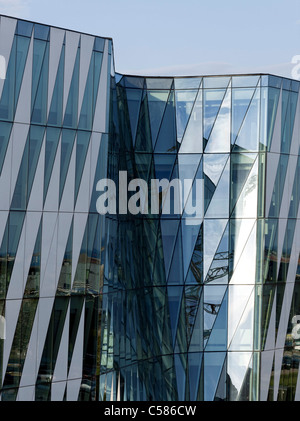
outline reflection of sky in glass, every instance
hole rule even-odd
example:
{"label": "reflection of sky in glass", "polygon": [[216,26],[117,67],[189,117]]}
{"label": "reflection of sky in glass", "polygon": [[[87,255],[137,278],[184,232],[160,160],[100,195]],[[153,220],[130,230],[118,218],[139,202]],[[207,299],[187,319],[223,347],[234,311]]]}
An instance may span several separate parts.
{"label": "reflection of sky in glass", "polygon": [[203,141],[202,136],[202,89],[200,89],[196,98],[190,118],[185,131],[183,139],[178,136],[178,142],[181,142],[180,153],[201,153],[203,149],[202,144]]}
{"label": "reflection of sky in glass", "polygon": [[[206,285],[204,289],[204,302],[205,308],[209,311],[204,311],[204,329],[211,329],[217,313],[219,310],[219,306],[223,299],[227,286],[223,285]],[[213,306],[216,305],[216,307]]]}
{"label": "reflection of sky in glass", "polygon": [[209,219],[204,221],[204,239],[205,237],[204,246],[204,279],[206,275],[209,268],[211,264],[219,243],[222,237],[225,228],[227,223],[227,219]]}
{"label": "reflection of sky in glass", "polygon": [[245,309],[250,298],[254,288],[253,285],[231,285],[230,283],[229,287],[228,310],[228,344],[230,344],[245,310]]}
{"label": "reflection of sky in glass", "polygon": [[204,172],[210,179],[215,185],[217,184],[223,169],[224,169],[225,164],[229,156],[229,154],[204,154]]}
{"label": "reflection of sky in glass", "polygon": [[231,103],[231,89],[228,89],[226,93],[219,112],[210,135],[208,143],[205,150],[207,152],[230,152],[230,125]]}
{"label": "reflection of sky in glass", "polygon": [[188,119],[192,110],[195,99],[198,92],[190,90],[192,91],[176,91],[175,97],[176,105],[176,114],[177,132],[177,136],[180,140],[182,138]]}
{"label": "reflection of sky in glass", "polygon": [[[227,372],[231,382],[236,389],[238,394],[240,392],[243,382],[246,371],[251,361],[252,353],[248,352],[228,352],[227,356]],[[234,400],[235,396],[232,396],[230,398]]]}
{"label": "reflection of sky in glass", "polygon": [[213,89],[211,90],[205,89],[203,94],[204,118],[204,131],[203,135],[205,139],[208,139],[214,122],[220,107],[225,94],[225,89]]}
{"label": "reflection of sky in glass", "polygon": [[[234,267],[234,272],[229,283],[234,284],[251,284],[255,283],[256,265],[256,237],[257,225],[254,219],[250,220],[244,219],[242,222],[243,227],[245,230],[244,232],[240,231],[240,236],[238,239],[237,246],[234,251],[233,261]],[[249,235],[246,230],[250,228],[252,223],[253,227]]]}

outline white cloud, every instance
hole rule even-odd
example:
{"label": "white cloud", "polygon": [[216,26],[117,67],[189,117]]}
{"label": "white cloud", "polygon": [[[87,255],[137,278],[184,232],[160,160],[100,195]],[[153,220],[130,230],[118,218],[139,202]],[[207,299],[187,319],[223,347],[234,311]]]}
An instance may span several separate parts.
{"label": "white cloud", "polygon": [[29,10],[30,0],[0,0],[0,13],[2,14],[16,17],[27,18],[29,14]]}

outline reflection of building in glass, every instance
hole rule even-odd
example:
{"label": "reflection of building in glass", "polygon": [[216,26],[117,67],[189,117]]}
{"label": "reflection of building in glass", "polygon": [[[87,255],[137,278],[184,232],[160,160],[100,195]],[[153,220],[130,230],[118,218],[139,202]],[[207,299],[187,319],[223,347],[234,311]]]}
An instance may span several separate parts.
{"label": "reflection of building in glass", "polygon": [[[6,339],[0,341],[1,400],[300,400],[300,385],[297,316],[300,312],[299,281],[299,231],[300,129],[299,82],[269,75],[245,75],[177,78],[138,77],[114,74],[111,40],[9,18],[0,17],[0,52],[7,60],[6,80],[0,80],[0,313],[6,320]],[[203,216],[194,224],[185,208],[181,214],[121,214],[100,216],[96,210],[96,182],[102,178],[111,178],[119,189],[119,171],[127,171],[128,179],[140,178],[150,183],[152,179],[204,180]],[[165,194],[163,190],[160,203],[162,207]]]}

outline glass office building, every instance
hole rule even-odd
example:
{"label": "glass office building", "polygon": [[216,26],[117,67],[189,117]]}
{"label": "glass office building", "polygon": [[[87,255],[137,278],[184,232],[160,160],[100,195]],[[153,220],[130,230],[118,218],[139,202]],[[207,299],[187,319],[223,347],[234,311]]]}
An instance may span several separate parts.
{"label": "glass office building", "polygon": [[[115,74],[112,40],[1,16],[0,21],[0,54],[6,61],[6,76],[0,83],[0,399],[27,401],[91,400],[96,401],[235,401],[300,400],[300,319],[299,274],[300,231],[299,210],[300,184],[300,127],[299,82],[266,74],[189,77],[147,77]],[[117,211],[100,214],[97,207],[99,179],[114,180],[118,195],[124,191],[124,181],[119,172],[130,180],[144,180],[150,197],[153,180],[190,182],[178,208],[176,190],[167,187],[160,190],[157,208],[150,206],[147,212],[130,213],[117,205]],[[171,212],[164,212],[164,203],[171,196]],[[129,202],[137,190],[128,192]],[[199,204],[201,212],[191,213]]]}

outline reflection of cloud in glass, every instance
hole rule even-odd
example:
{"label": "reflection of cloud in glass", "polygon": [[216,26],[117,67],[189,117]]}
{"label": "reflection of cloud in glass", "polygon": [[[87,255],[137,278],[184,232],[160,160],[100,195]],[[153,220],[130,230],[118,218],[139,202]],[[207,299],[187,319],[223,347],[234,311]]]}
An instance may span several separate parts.
{"label": "reflection of cloud in glass", "polygon": [[216,185],[224,168],[226,161],[227,160],[229,155],[227,154],[205,154],[204,157],[204,172],[209,179]]}
{"label": "reflection of cloud in glass", "polygon": [[216,120],[213,128],[206,148],[206,152],[230,152],[230,118],[231,96],[231,90],[228,90],[222,103],[222,105]]}
{"label": "reflection of cloud in glass", "polygon": [[242,315],[229,348],[230,351],[249,351],[253,349],[253,332],[254,310],[254,290],[253,290],[245,309]]}
{"label": "reflection of cloud in glass", "polygon": [[248,352],[228,352],[228,359],[227,372],[233,385],[237,389],[237,393],[239,393],[241,389],[242,385],[246,372],[251,360],[252,353]]}
{"label": "reflection of cloud in glass", "polygon": [[250,236],[244,239],[244,245],[239,255],[235,253],[234,256],[234,272],[232,277],[230,281],[231,284],[255,284],[256,264],[256,240],[257,224],[254,222],[254,226],[251,232]]}
{"label": "reflection of cloud in glass", "polygon": [[245,218],[255,218],[257,211],[257,200],[258,178],[258,158],[256,161],[246,182],[241,193],[236,205],[235,212],[235,217],[238,218],[242,217]]}

